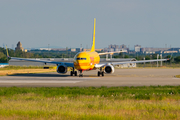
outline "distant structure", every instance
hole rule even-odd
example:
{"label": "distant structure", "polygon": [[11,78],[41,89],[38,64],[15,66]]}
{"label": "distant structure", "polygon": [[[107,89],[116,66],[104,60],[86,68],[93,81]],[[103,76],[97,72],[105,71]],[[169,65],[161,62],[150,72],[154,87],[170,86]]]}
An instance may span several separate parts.
{"label": "distant structure", "polygon": [[17,44],[17,48],[16,46],[15,50],[19,50],[23,51],[25,49],[22,47],[22,43],[19,41]]}
{"label": "distant structure", "polygon": [[135,52],[140,52],[141,45],[135,45],[134,48]]}
{"label": "distant structure", "polygon": [[120,44],[120,49],[127,49],[126,45],[122,44],[121,46]]}
{"label": "distant structure", "polygon": [[110,52],[119,51],[119,46],[115,44],[116,45],[112,45],[112,44],[108,46],[108,51]]}
{"label": "distant structure", "polygon": [[26,52],[28,51],[22,47],[22,43],[19,41],[17,44],[17,48],[16,46],[15,50],[20,50]]}
{"label": "distant structure", "polygon": [[171,48],[157,48],[147,47],[145,48],[141,48],[140,51],[141,53],[146,54],[152,54],[159,53],[163,53],[163,51],[166,51]]}
{"label": "distant structure", "polygon": [[82,52],[83,50],[83,48],[76,48],[76,52]]}

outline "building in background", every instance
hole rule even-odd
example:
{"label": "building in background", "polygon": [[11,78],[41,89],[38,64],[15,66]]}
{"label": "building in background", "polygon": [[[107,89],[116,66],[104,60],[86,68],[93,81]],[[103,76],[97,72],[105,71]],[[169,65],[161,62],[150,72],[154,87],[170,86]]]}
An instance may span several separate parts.
{"label": "building in background", "polygon": [[108,51],[110,52],[119,51],[119,46],[115,44],[113,46],[112,44],[108,46]]}
{"label": "building in background", "polygon": [[163,51],[165,51],[169,49],[170,48],[155,48],[151,47],[147,47],[145,48],[141,48],[140,51],[141,53],[146,54],[152,54],[159,53],[163,53]]}
{"label": "building in background", "polygon": [[83,48],[76,48],[76,52],[82,52],[83,50]]}
{"label": "building in background", "polygon": [[135,45],[134,48],[135,52],[140,52],[141,46],[142,45]]}
{"label": "building in background", "polygon": [[27,49],[25,49],[22,47],[22,43],[19,41],[17,44],[17,48],[16,46],[15,50],[20,50],[26,52],[27,52]]}
{"label": "building in background", "polygon": [[24,51],[24,47],[23,49],[22,44],[20,41],[17,43],[17,48],[16,46],[15,50],[19,50]]}
{"label": "building in background", "polygon": [[120,44],[120,49],[127,49],[126,45],[122,44],[121,46]]}

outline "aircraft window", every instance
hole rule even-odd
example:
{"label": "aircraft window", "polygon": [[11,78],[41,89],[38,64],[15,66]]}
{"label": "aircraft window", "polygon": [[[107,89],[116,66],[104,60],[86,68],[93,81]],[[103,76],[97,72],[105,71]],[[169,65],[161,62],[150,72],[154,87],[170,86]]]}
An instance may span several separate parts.
{"label": "aircraft window", "polygon": [[86,58],[76,58],[76,60],[86,60]]}

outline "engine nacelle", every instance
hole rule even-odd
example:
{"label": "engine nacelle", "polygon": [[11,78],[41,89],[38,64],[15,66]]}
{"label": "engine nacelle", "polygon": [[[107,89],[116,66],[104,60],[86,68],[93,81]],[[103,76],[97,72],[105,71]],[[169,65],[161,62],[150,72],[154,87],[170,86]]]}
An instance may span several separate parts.
{"label": "engine nacelle", "polygon": [[114,67],[111,65],[107,65],[104,70],[105,72],[105,73],[109,74],[114,73]]}
{"label": "engine nacelle", "polygon": [[67,73],[67,66],[65,65],[58,65],[57,70],[58,73]]}

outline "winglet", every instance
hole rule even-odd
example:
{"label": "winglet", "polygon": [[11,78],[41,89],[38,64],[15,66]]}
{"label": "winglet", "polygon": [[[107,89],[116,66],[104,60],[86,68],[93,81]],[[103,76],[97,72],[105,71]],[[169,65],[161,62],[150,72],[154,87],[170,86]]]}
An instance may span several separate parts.
{"label": "winglet", "polygon": [[96,22],[96,18],[94,18],[94,26],[93,37],[93,41],[91,49],[91,52],[94,52],[95,50],[95,32]]}
{"label": "winglet", "polygon": [[6,44],[6,49],[7,57],[9,58],[10,57],[8,51],[7,46]]}

